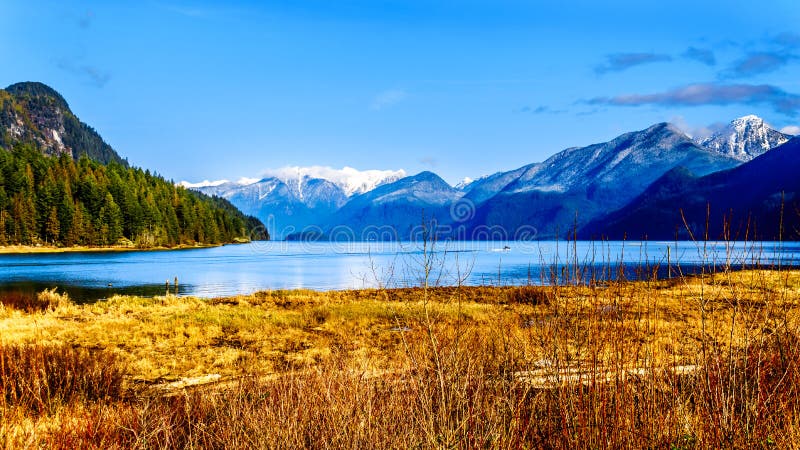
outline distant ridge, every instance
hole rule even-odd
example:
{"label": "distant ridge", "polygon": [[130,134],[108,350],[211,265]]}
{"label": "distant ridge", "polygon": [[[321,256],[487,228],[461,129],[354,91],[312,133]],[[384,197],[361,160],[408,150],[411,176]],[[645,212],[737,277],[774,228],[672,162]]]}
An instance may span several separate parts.
{"label": "distant ridge", "polygon": [[707,231],[709,239],[797,240],[800,236],[800,139],[794,139],[736,168],[700,177],[685,168],[677,168],[662,177],[624,208],[597,219],[582,229],[580,235],[585,238],[634,239],[703,239]]}

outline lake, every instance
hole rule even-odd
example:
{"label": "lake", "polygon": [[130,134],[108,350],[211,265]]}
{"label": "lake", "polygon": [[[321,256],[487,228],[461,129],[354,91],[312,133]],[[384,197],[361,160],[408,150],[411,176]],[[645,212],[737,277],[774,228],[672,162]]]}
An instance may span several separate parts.
{"label": "lake", "polygon": [[394,287],[422,285],[427,265],[429,285],[497,285],[544,284],[579,279],[609,279],[624,275],[627,279],[697,273],[705,267],[800,266],[800,243],[748,242],[625,242],[577,242],[533,241],[511,242],[474,241],[440,242],[430,251],[418,243],[363,242],[353,243],[327,242],[310,243],[274,241],[189,250],[0,255],[0,291],[18,290],[33,291],[57,287],[79,301],[102,299],[117,293],[151,296],[165,294],[165,281],[169,280],[171,293],[211,297],[250,293],[267,289],[297,289],[331,290],[372,287]]}

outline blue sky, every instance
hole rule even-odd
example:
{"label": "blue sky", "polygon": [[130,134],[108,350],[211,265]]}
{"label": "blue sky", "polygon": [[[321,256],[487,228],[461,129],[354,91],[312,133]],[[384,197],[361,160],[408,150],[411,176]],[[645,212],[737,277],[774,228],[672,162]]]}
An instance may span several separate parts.
{"label": "blue sky", "polygon": [[0,86],[28,80],[45,82],[63,94],[79,118],[96,128],[106,140],[134,164],[154,170],[173,180],[234,179],[257,176],[269,168],[315,165],[377,169],[433,170],[452,182],[542,160],[567,147],[594,143],[662,121],[675,121],[690,130],[756,113],[777,128],[800,126],[800,31],[800,8],[794,1],[544,2],[509,0],[422,1],[344,0],[246,1],[87,1],[5,0],[0,22]]}

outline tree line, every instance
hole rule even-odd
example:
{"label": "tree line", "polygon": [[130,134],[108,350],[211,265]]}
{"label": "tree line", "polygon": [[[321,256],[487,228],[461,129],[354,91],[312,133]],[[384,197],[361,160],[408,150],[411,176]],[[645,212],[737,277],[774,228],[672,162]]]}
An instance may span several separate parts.
{"label": "tree line", "polygon": [[47,157],[31,144],[17,144],[10,150],[0,149],[0,245],[28,245],[89,246],[134,245],[141,248],[187,244],[213,244],[233,242],[244,238],[268,239],[265,229],[258,219],[243,214],[226,200],[187,190],[147,170],[126,167],[116,162],[105,165],[83,156],[77,161],[65,154],[58,157]]}

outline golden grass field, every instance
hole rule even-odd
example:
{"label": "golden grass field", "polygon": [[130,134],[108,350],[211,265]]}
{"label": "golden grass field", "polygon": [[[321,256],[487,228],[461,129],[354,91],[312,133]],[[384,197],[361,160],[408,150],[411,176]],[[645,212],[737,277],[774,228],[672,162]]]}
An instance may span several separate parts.
{"label": "golden grass field", "polygon": [[753,270],[652,281],[598,283],[587,286],[462,287],[343,291],[267,291],[245,296],[207,300],[189,297],[120,297],[81,306],[50,290],[35,299],[7,296],[0,307],[0,447],[18,448],[800,448],[800,343],[800,271]]}

